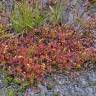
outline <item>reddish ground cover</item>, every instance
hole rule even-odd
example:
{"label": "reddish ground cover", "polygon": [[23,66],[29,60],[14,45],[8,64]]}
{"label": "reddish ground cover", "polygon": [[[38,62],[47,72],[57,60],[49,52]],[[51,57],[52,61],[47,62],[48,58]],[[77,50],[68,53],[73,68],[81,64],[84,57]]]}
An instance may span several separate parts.
{"label": "reddish ground cover", "polygon": [[17,37],[5,40],[0,40],[0,61],[1,67],[5,70],[11,75],[15,76],[15,78],[20,79],[21,82],[28,80],[31,82],[35,79],[40,80],[43,78],[44,74],[49,73],[60,70],[63,71],[66,69],[66,70],[70,70],[73,68],[81,68],[82,64],[87,61],[89,60],[96,61],[96,49],[92,47],[93,42],[93,38],[92,33],[90,33],[87,29],[86,35],[82,33],[76,32],[74,28],[68,25],[60,26],[56,25],[58,26],[48,26],[36,29],[34,29]]}

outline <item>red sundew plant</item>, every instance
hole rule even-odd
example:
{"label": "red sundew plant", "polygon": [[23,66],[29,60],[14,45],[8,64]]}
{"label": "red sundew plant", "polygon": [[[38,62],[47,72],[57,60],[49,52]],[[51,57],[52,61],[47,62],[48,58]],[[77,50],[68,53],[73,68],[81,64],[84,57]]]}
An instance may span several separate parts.
{"label": "red sundew plant", "polygon": [[13,38],[5,40],[1,40],[0,43],[0,64],[2,65],[3,69],[4,70],[8,72],[8,74],[13,75],[21,81],[21,83],[27,80],[32,83],[34,80],[35,79],[39,81],[41,81],[45,74],[55,72],[59,70],[63,71],[65,69],[70,70],[73,68],[81,68],[81,65],[88,60],[96,61],[96,49],[92,47],[93,41],[92,36],[85,36],[84,38],[84,35],[77,32],[75,30],[73,27],[66,25],[62,26],[49,26],[36,29],[33,29],[32,32],[24,33],[23,35]]}

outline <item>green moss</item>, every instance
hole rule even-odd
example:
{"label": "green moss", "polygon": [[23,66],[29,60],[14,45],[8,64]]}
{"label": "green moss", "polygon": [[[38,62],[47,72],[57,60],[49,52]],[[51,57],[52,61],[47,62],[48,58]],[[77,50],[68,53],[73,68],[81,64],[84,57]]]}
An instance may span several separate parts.
{"label": "green moss", "polygon": [[16,94],[14,90],[12,89],[7,89],[7,96],[16,96]]}
{"label": "green moss", "polygon": [[53,96],[60,96],[60,94],[58,93],[53,93]]}
{"label": "green moss", "polygon": [[11,83],[13,79],[11,76],[6,76],[3,80],[3,82],[7,85]]}
{"label": "green moss", "polygon": [[20,87],[17,91],[18,92],[24,92],[30,85],[28,81],[25,81]]}
{"label": "green moss", "polygon": [[52,84],[48,84],[47,87],[48,90],[52,90],[52,89],[54,85]]}
{"label": "green moss", "polygon": [[91,82],[87,85],[91,86],[95,87],[94,86],[96,87],[96,81],[92,82]]}
{"label": "green moss", "polygon": [[19,81],[21,80],[19,80],[15,78],[13,81],[13,83],[18,84],[22,83]]}

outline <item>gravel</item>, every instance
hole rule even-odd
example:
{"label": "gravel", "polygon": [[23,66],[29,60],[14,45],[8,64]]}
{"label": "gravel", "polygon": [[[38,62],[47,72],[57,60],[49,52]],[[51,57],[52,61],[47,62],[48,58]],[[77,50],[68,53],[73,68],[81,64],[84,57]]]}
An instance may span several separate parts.
{"label": "gravel", "polygon": [[[23,93],[19,92],[17,96],[96,96],[96,65],[95,65],[91,63],[90,63],[92,67],[85,70],[85,68],[83,71],[83,69],[79,71],[74,71],[69,74],[61,73],[63,74],[59,73],[55,73],[57,74],[54,73],[55,74],[45,76],[45,81],[44,83],[40,83],[38,84],[38,88],[29,88]],[[0,74],[0,96],[7,96],[7,91],[10,87],[11,88],[15,90],[19,88],[16,84],[10,84],[10,86],[7,86],[2,82],[4,78],[4,76],[1,72]]]}
{"label": "gravel", "polygon": [[[91,69],[90,71],[84,72],[80,72],[78,76],[77,76],[73,79],[72,80],[69,76],[62,74],[60,74],[52,76],[52,79],[50,76],[49,80],[47,77],[47,82],[44,86],[44,84],[39,84],[38,86],[40,90],[40,91],[37,95],[35,91],[35,94],[34,92],[31,88],[31,93],[30,91],[31,96],[96,96],[96,70]],[[52,85],[52,89],[51,87],[50,90],[46,87],[49,86],[50,83]],[[29,94],[28,96],[30,96]]]}
{"label": "gravel", "polygon": [[[82,71],[83,72],[76,72],[80,75],[76,76],[75,76],[74,80],[73,78],[70,78],[70,76],[63,74],[55,74],[51,76],[47,76],[46,81],[45,83],[41,84],[42,83],[38,84],[38,88],[34,90],[35,89],[29,88],[27,89],[24,96],[96,96],[96,69],[92,69],[86,72]],[[6,87],[4,87],[4,85],[1,81],[0,83],[0,96],[7,96],[6,91]],[[48,86],[51,86],[49,89]],[[20,96],[22,95],[17,95]]]}

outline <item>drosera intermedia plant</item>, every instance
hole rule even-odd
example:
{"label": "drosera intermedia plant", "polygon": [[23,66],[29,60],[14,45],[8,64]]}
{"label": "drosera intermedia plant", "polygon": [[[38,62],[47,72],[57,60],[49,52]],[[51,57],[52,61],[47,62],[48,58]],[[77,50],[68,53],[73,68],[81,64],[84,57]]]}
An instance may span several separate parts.
{"label": "drosera intermedia plant", "polygon": [[[73,68],[81,68],[85,61],[89,60],[94,61],[96,61],[96,49],[92,47],[92,44],[91,37],[84,37],[83,34],[78,34],[78,32],[75,32],[73,27],[66,25],[61,25],[63,26],[61,26],[59,25],[55,26],[47,28],[44,25],[43,28],[35,29],[22,36],[22,35],[17,38],[8,39],[1,42],[0,43],[1,47],[0,48],[0,64],[4,64],[4,66],[2,66],[6,72],[15,77],[13,78],[18,78],[20,81],[22,85],[24,81],[29,81],[31,85],[37,80],[38,81],[43,82],[44,75],[48,73],[56,72],[60,70],[61,72],[65,69],[69,71]],[[37,37],[37,32],[41,32],[40,36]],[[56,36],[52,36],[52,31],[55,35]],[[47,34],[45,33],[50,32]],[[10,81],[9,77],[8,80]],[[47,41],[47,45],[46,43]],[[31,49],[33,50],[30,50]]]}

